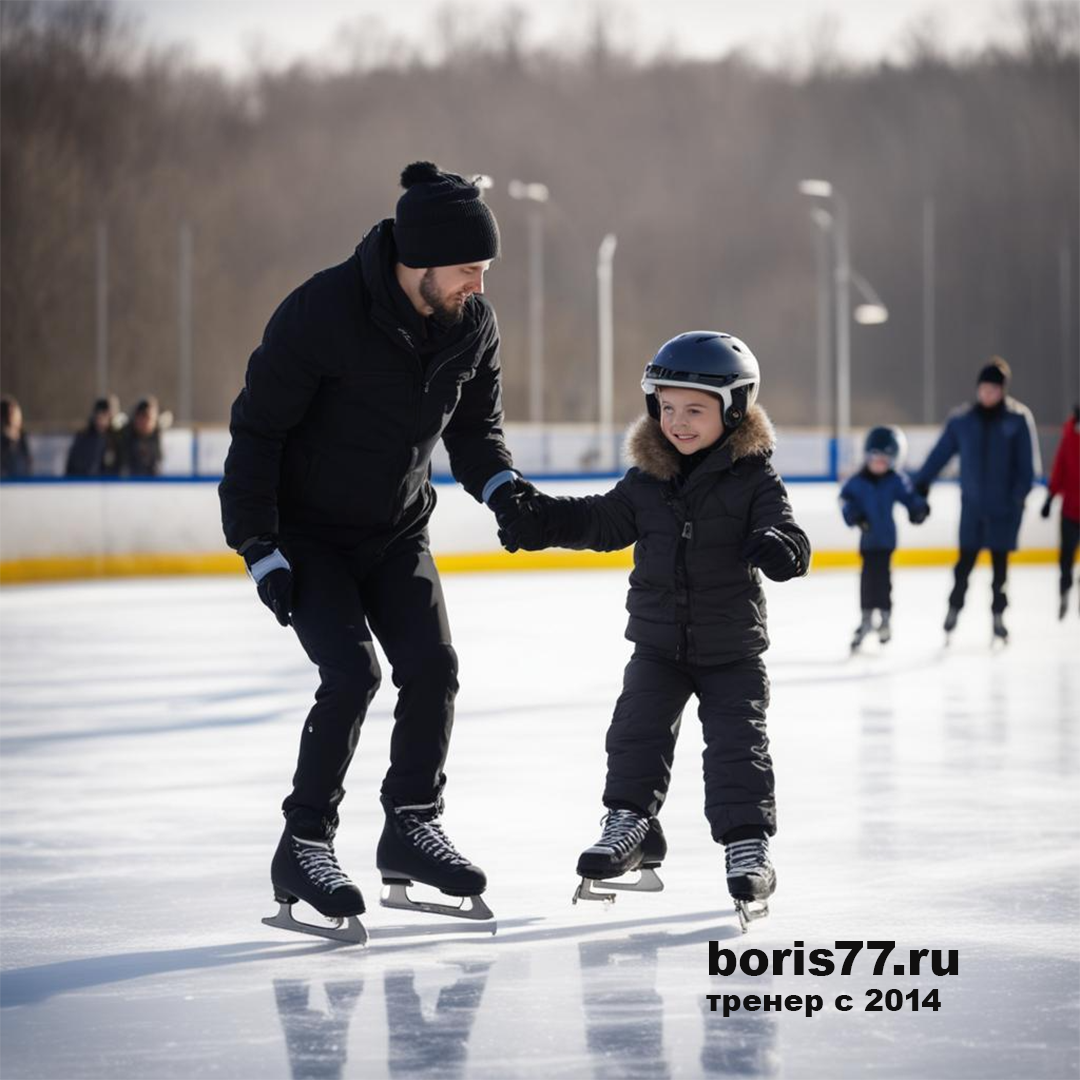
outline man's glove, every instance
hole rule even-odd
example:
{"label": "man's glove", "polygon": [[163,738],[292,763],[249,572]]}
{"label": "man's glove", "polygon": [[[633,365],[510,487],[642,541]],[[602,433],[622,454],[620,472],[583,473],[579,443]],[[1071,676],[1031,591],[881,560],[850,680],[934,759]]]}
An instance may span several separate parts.
{"label": "man's glove", "polygon": [[927,503],[926,506],[914,508],[909,511],[909,518],[910,522],[917,525],[923,523],[930,515],[930,507]]}
{"label": "man's glove", "polygon": [[1041,517],[1045,519],[1050,517],[1053,498],[1054,498],[1053,494],[1048,493],[1043,505],[1040,510]]}
{"label": "man's glove", "polygon": [[263,536],[247,541],[239,550],[246,563],[248,574],[256,584],[259,597],[274,614],[281,627],[289,626],[291,621],[293,588],[293,576],[290,564],[278,547],[274,536]]}
{"label": "man's glove", "polygon": [[759,567],[766,576],[775,581],[784,581],[803,573],[805,569],[802,565],[799,546],[779,528],[771,527],[753,532],[745,539],[740,551],[740,557],[751,564]]}
{"label": "man's glove", "polygon": [[498,531],[498,536],[501,543],[508,552],[541,550],[549,546],[546,537],[546,524],[544,514],[544,504],[550,497],[543,495],[534,489],[532,497],[522,503],[520,512]]}
{"label": "man's glove", "polygon": [[506,528],[520,516],[527,505],[538,493],[534,485],[520,477],[516,477],[512,480],[507,480],[494,490],[488,499],[488,505],[495,515],[500,531]]}

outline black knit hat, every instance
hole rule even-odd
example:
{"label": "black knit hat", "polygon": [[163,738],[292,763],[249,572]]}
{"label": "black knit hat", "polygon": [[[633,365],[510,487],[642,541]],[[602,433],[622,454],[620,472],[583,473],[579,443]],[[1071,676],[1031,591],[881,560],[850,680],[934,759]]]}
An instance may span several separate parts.
{"label": "black knit hat", "polygon": [[1006,361],[995,355],[990,362],[981,369],[977,379],[977,383],[988,383],[1005,386],[1011,376],[1011,370]]}
{"label": "black knit hat", "polygon": [[423,161],[410,164],[401,174],[401,184],[406,190],[397,202],[394,233],[399,261],[412,269],[474,263],[494,259],[499,253],[499,231],[494,215],[481,198],[481,192],[477,184],[455,174],[441,171],[433,163]]}

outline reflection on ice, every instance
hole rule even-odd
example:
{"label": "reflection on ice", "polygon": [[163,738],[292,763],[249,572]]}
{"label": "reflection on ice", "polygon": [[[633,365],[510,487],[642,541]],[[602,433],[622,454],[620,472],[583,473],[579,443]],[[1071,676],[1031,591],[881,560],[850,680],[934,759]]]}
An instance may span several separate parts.
{"label": "reflection on ice", "polygon": [[349,1026],[352,1015],[363,988],[363,980],[325,984],[326,1011],[309,1008],[309,985],[306,981],[293,979],[275,979],[274,993],[285,1037],[293,1080],[341,1080],[346,1059]]}

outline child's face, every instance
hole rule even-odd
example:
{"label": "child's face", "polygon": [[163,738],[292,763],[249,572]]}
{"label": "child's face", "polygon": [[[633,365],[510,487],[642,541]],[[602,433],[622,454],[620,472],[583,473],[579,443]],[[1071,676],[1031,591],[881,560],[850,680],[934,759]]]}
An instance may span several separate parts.
{"label": "child's face", "polygon": [[871,473],[878,475],[882,475],[889,471],[891,464],[890,459],[887,455],[878,453],[872,453],[868,455],[867,465]]}
{"label": "child's face", "polygon": [[657,393],[660,411],[660,421],[663,434],[682,454],[687,455],[711,446],[722,436],[724,428],[721,412],[721,400],[715,395],[695,389],[683,387],[657,387]]}

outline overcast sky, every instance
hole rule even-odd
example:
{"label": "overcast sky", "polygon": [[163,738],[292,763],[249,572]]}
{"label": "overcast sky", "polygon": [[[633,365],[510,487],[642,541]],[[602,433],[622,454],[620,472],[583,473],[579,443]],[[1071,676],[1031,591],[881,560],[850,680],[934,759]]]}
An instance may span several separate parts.
{"label": "overcast sky", "polygon": [[[600,9],[611,13],[610,26],[613,38],[648,56],[668,46],[687,56],[702,57],[722,55],[737,46],[748,46],[765,62],[778,63],[809,48],[810,41],[835,34],[835,43],[844,55],[863,60],[900,56],[906,31],[929,18],[947,51],[979,47],[989,41],[1011,41],[1014,24],[1010,0],[738,0],[601,0]],[[357,43],[357,29],[407,41],[415,46],[431,47],[436,13],[446,0],[150,0],[118,0],[117,6],[138,21],[145,37],[157,44],[183,43],[197,62],[221,66],[236,76],[248,69],[253,53],[276,67],[300,59],[336,66]],[[527,12],[527,41],[535,45],[580,38],[590,13],[598,6],[575,0],[534,0],[516,5]],[[469,0],[455,4],[456,8],[488,21],[509,5],[507,0]]]}

